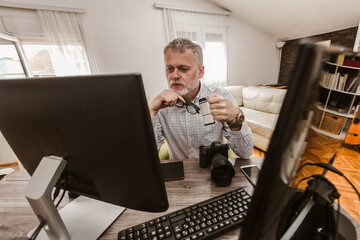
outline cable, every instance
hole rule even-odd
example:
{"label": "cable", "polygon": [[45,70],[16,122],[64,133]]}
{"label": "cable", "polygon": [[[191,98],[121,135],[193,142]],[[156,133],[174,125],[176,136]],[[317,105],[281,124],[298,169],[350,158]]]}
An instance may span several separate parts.
{"label": "cable", "polygon": [[[355,186],[343,173],[333,166],[334,165],[329,164],[330,162],[333,163],[333,161],[336,155],[336,153],[335,153],[331,160],[330,159],[329,163],[306,163],[300,166],[298,173],[304,166],[308,165],[320,167],[324,169],[328,170],[341,176],[349,183],[356,193],[360,201],[360,194],[358,190],[357,190]],[[297,187],[302,180],[302,179],[296,184]],[[323,176],[326,172],[326,171],[322,173]]]}
{"label": "cable", "polygon": [[[301,165],[298,170],[297,172],[300,172],[304,166],[305,167],[307,165],[314,165],[314,163],[306,163],[302,165]],[[329,162],[327,163],[331,165],[334,161],[337,154],[337,152],[336,152],[329,161]],[[326,171],[325,171],[321,174],[324,175],[325,175]]]}
{"label": "cable", "polygon": [[[61,185],[64,185],[62,194],[59,200],[55,205],[56,209],[57,208],[63,199],[65,195],[67,187],[68,182],[68,178],[67,173],[68,172],[64,171],[57,182],[55,189],[53,193],[53,201],[54,203],[59,194],[61,187]],[[45,219],[43,219],[38,226],[34,231],[30,237],[29,239],[31,240],[35,240],[43,227],[44,227],[46,223]]]}
{"label": "cable", "polygon": [[302,179],[298,181],[298,182],[295,186],[296,189],[300,183],[305,180],[312,178],[314,175],[311,176],[302,178]]}
{"label": "cable", "polygon": [[45,219],[44,221],[43,219],[40,224],[38,226],[34,231],[32,235],[31,235],[29,239],[31,240],[35,240],[40,232],[42,228],[43,228],[46,223]]}
{"label": "cable", "polygon": [[64,179],[65,181],[62,194],[58,202],[55,206],[57,208],[63,199],[65,195],[67,189],[68,181],[67,173],[65,170],[62,175],[64,176]]}
{"label": "cable", "polygon": [[309,165],[313,166],[317,166],[325,169],[335,173],[341,176],[343,176],[343,173],[341,172],[330,164],[328,163],[305,163],[303,166]]}
{"label": "cable", "polygon": [[327,163],[307,163],[303,165],[311,165],[320,167],[326,169],[339,175],[343,177],[349,183],[356,193],[360,201],[360,194],[359,192],[350,180],[340,171],[333,166]]}

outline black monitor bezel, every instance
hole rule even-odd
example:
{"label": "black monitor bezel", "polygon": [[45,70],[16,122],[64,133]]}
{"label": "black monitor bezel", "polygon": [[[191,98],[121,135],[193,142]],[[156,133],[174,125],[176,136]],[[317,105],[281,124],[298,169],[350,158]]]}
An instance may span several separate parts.
{"label": "black monitor bezel", "polygon": [[157,212],[165,211],[168,207],[167,195],[161,170],[151,121],[141,75],[137,73],[124,74],[81,76],[0,80],[0,130],[18,158],[31,176],[43,156],[53,155],[64,158],[68,162],[65,170],[69,176],[68,189],[73,192],[114,204],[138,210]]}
{"label": "black monitor bezel", "polygon": [[321,54],[321,50],[311,43],[303,43],[299,45],[298,54],[292,70],[288,89],[283,102],[279,117],[274,131],[262,166],[260,175],[253,195],[253,199],[245,222],[241,234],[240,239],[278,239],[284,223],[284,217],[289,206],[294,199],[301,197],[301,191],[289,187],[281,178],[281,174],[284,158],[284,151],[290,142],[296,127],[303,114],[303,108],[306,103],[307,97],[313,87],[313,83],[318,73],[319,62]]}

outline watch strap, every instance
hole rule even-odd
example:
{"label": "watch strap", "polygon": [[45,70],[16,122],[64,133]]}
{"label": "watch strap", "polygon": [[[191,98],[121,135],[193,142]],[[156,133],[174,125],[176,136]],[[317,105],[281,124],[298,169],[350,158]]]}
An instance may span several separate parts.
{"label": "watch strap", "polygon": [[243,124],[244,120],[244,115],[241,109],[239,107],[239,111],[240,109],[238,116],[237,114],[236,120],[234,124],[229,124],[227,125],[231,128],[235,128],[239,127]]}

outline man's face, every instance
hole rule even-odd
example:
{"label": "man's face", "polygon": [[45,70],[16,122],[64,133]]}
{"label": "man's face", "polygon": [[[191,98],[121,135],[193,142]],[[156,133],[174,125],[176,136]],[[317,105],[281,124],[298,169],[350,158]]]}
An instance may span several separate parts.
{"label": "man's face", "polygon": [[191,49],[186,49],[184,53],[183,53],[169,49],[165,55],[166,75],[168,83],[169,89],[185,97],[190,94],[197,90],[199,85],[199,80],[204,74],[204,67],[199,68],[197,64],[196,59]]}

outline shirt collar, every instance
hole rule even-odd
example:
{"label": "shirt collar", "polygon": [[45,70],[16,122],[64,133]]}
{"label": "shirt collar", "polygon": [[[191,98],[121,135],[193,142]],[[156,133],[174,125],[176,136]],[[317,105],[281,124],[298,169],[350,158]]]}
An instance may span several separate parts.
{"label": "shirt collar", "polygon": [[201,82],[200,80],[200,89],[197,95],[196,96],[193,101],[194,103],[198,103],[201,98],[205,97],[207,98],[209,96],[210,92],[206,84],[202,83]]}

